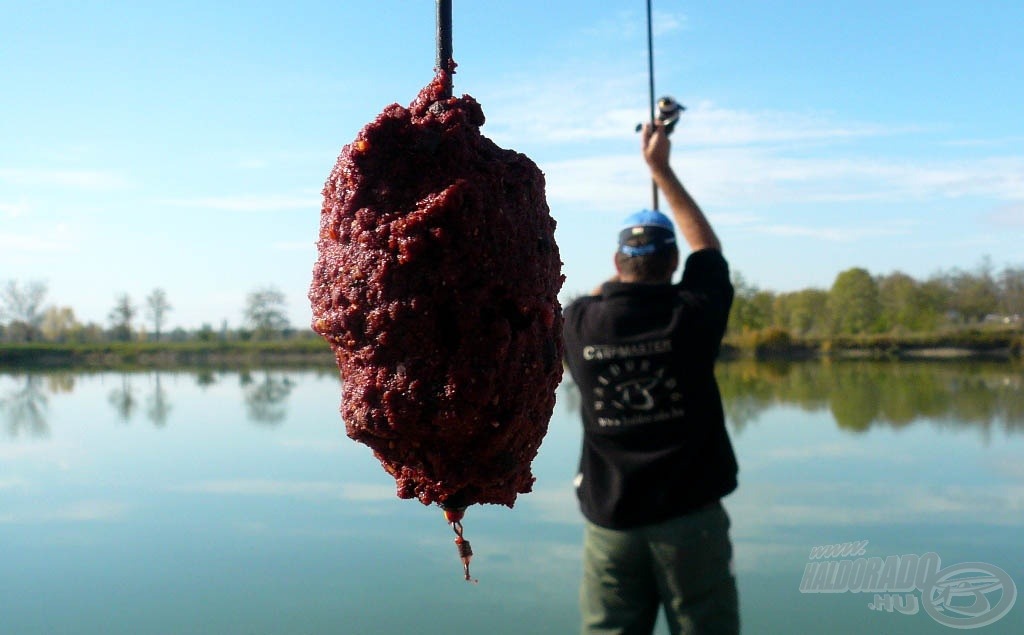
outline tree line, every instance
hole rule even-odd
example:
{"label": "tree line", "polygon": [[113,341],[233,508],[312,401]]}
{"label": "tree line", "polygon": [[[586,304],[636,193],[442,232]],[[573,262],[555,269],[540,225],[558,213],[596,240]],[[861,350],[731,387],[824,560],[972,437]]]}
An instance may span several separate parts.
{"label": "tree line", "polygon": [[[987,258],[971,271],[958,269],[937,273],[922,281],[899,271],[878,276],[859,266],[840,272],[829,289],[808,288],[798,291],[778,293],[753,286],[738,272],[734,274],[735,297],[729,320],[729,334],[735,335],[775,328],[798,338],[828,337],[837,335],[927,333],[948,328],[989,322],[1024,326],[1024,267],[1006,267],[997,273]],[[71,307],[45,303],[48,290],[45,282],[8,280],[0,290],[0,342],[34,342],[81,343],[140,340],[153,341],[281,339],[295,334],[287,318],[285,294],[272,286],[257,288],[247,294],[240,327],[230,331],[225,320],[217,331],[208,323],[190,333],[178,328],[166,334],[164,330],[173,307],[164,289],[156,288],[144,298],[140,307],[126,292],[116,296],[105,325],[78,322]]]}
{"label": "tree line", "polygon": [[987,323],[1022,325],[1024,318],[1024,267],[1006,267],[997,273],[987,258],[974,269],[939,272],[922,281],[902,272],[874,275],[864,268],[856,267],[840,272],[829,289],[808,288],[799,291],[780,293],[760,289],[746,282],[741,274],[734,274],[735,297],[729,320],[729,333],[735,334],[772,328],[784,331],[795,337],[825,337],[837,335],[924,333],[950,328]]}
{"label": "tree line", "polygon": [[242,314],[242,326],[232,331],[224,320],[218,332],[208,323],[192,333],[178,327],[168,333],[164,331],[173,308],[167,293],[161,288],[154,288],[138,305],[127,292],[116,295],[105,325],[93,322],[83,323],[77,319],[72,307],[47,303],[48,285],[39,280],[24,282],[9,279],[0,289],[0,342],[17,343],[31,342],[84,343],[142,341],[186,341],[190,340],[213,341],[218,339],[263,340],[286,338],[294,333],[287,317],[285,294],[272,286],[257,288],[247,294]]}

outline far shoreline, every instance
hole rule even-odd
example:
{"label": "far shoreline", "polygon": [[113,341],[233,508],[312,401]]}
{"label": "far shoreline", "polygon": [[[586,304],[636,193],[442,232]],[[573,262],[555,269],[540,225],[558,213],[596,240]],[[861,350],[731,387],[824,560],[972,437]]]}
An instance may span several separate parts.
{"label": "far shoreline", "polygon": [[[330,347],[320,337],[306,337],[260,341],[223,341],[76,343],[39,343],[0,344],[0,371],[32,369],[64,369],[133,370],[226,367],[297,367],[335,369],[335,359]],[[838,336],[829,338],[794,338],[778,328],[726,336],[718,358],[725,362],[737,360],[780,361],[847,360],[923,361],[978,360],[1015,362],[1024,358],[1024,334],[1018,331],[962,331],[940,334]]]}
{"label": "far shoreline", "polygon": [[239,368],[281,367],[286,368],[335,368],[334,356],[325,342],[309,338],[258,342],[130,342],[91,344],[59,344],[49,343],[6,345],[0,344],[0,370],[51,369],[116,370]]}

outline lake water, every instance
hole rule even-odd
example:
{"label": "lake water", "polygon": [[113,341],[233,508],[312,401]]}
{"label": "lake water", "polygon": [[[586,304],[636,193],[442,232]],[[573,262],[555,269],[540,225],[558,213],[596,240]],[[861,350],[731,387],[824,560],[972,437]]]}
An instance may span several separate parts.
{"label": "lake water", "polygon": [[[473,542],[475,585],[464,582],[450,531],[437,508],[395,498],[393,482],[366,448],[346,438],[338,413],[339,382],[333,369],[128,373],[0,373],[0,632],[14,634],[452,634],[564,634],[577,632],[581,525],[572,486],[580,438],[575,388],[563,383],[548,435],[534,464],[535,492],[521,496],[514,510],[489,506],[468,510],[464,535]],[[930,364],[824,363],[770,365],[735,362],[718,367],[731,432],[741,466],[740,489],[724,501],[731,516],[744,633],[951,633],[973,621],[985,633],[1024,633],[1024,547],[1024,382],[1019,364]],[[844,554],[811,553],[818,546],[852,543]]]}

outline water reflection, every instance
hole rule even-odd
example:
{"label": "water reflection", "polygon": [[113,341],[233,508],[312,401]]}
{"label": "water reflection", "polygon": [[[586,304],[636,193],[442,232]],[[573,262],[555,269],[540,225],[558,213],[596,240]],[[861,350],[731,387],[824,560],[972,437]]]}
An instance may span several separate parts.
{"label": "water reflection", "polygon": [[15,377],[13,381],[20,386],[8,391],[0,400],[0,411],[3,415],[6,425],[7,434],[11,437],[18,437],[23,433],[31,437],[46,437],[49,433],[45,413],[49,402],[43,391],[43,380],[39,375],[27,374],[23,378]]}
{"label": "water reflection", "polygon": [[154,378],[154,386],[153,391],[147,398],[147,418],[157,426],[162,427],[166,425],[167,419],[172,408],[168,398],[167,393],[164,389],[161,382],[161,373],[155,373]]}
{"label": "water reflection", "polygon": [[[86,376],[62,370],[56,373],[5,376],[0,393],[0,421],[10,438],[25,435],[36,437],[46,436],[49,432],[46,417],[49,395],[71,395],[76,389],[76,378]],[[172,392],[167,389],[165,379],[171,372],[153,372],[152,377],[152,390],[141,394],[138,386],[139,374],[125,373],[114,376],[116,385],[106,392],[106,401],[113,409],[117,420],[127,424],[140,413],[157,427],[166,427],[173,409]],[[243,370],[238,372],[238,382],[247,419],[260,425],[278,425],[287,418],[287,400],[297,384],[289,372],[267,370],[256,372]],[[193,373],[194,383],[204,391],[220,383],[223,377],[210,368]]]}
{"label": "water reflection", "polygon": [[845,362],[837,363],[771,363],[735,362],[718,365],[717,373],[728,420],[738,434],[764,411],[781,403],[794,404],[807,411],[828,409],[840,428],[860,432],[877,425],[899,428],[924,418],[941,427],[977,427],[987,435],[995,426],[1015,434],[1024,431],[1024,382],[1019,367],[1005,364],[961,363]]}
{"label": "water reflection", "polygon": [[122,422],[129,423],[138,405],[138,401],[135,396],[134,388],[127,374],[121,374],[121,385],[110,391],[108,395],[108,401],[114,408],[119,418]]}
{"label": "water reflection", "polygon": [[285,402],[295,386],[295,382],[285,373],[274,374],[269,371],[265,371],[261,380],[254,380],[250,372],[246,371],[240,374],[239,383],[242,388],[245,402],[247,417],[251,421],[262,424],[275,425],[286,419],[287,410]]}
{"label": "water reflection", "polygon": [[[449,530],[436,510],[395,498],[394,483],[367,449],[347,439],[337,423],[338,381],[335,371],[214,369],[207,372],[0,374],[0,538],[5,558],[3,633],[129,634],[160,632],[332,633],[394,633],[450,634],[453,614],[464,632],[565,634],[576,628],[581,523],[571,482],[579,447],[578,395],[568,383],[559,390],[558,410],[533,467],[538,483],[512,510],[493,505],[472,510],[469,527],[482,584],[468,588],[462,580]],[[868,598],[799,594],[799,587],[812,546],[850,540],[870,540],[869,556],[937,552],[946,563],[990,562],[1009,572],[1020,587],[1024,565],[1019,544],[1024,503],[1023,434],[984,447],[978,429],[1022,430],[1020,367],[1004,364],[814,363],[783,365],[728,363],[718,369],[742,470],[740,489],[729,498],[746,633],[781,633],[855,633],[896,632],[892,617],[867,610]],[[943,629],[923,614],[899,622],[903,633],[936,633]],[[1024,633],[1012,612],[990,632]],[[121,598],[137,609],[111,616],[109,598]],[[935,426],[963,427],[969,434],[936,433]],[[153,423],[126,427],[114,423],[125,417]],[[25,438],[49,427],[44,440]]]}
{"label": "water reflection", "polygon": [[70,371],[60,371],[45,375],[47,388],[50,393],[55,395],[62,394],[71,394],[74,390],[77,374]]}
{"label": "water reflection", "polygon": [[[730,428],[739,435],[766,411],[779,405],[794,405],[806,411],[827,411],[841,429],[859,433],[875,426],[900,428],[925,419],[934,427],[978,429],[986,439],[994,431],[1024,433],[1024,377],[1018,364],[844,361],[840,362],[756,362],[739,361],[719,364],[717,373]],[[12,438],[19,435],[42,436],[48,434],[47,419],[48,395],[71,395],[85,375],[69,371],[6,376],[0,396],[0,422]],[[247,420],[263,425],[278,425],[287,418],[289,397],[298,383],[290,370],[238,370],[238,382]],[[139,412],[159,428],[168,424],[173,407],[174,390],[167,388],[167,376],[180,373],[154,372],[150,391],[141,393],[137,385],[140,374],[125,373],[114,376],[116,384],[106,395],[119,421],[130,422]],[[205,392],[236,373],[203,369],[191,374],[196,385]],[[567,375],[559,392],[560,408],[573,413],[579,410],[579,394]],[[332,373],[322,370],[317,377]]]}
{"label": "water reflection", "polygon": [[197,371],[195,380],[197,385],[201,388],[206,388],[215,384],[216,384],[217,380],[212,370],[210,369],[201,369]]}

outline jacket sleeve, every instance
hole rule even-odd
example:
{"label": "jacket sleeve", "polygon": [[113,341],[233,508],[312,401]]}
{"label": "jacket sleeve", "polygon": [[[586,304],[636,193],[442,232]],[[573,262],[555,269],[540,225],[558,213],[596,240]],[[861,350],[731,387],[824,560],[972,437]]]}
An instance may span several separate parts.
{"label": "jacket sleeve", "polygon": [[703,249],[690,254],[686,261],[680,286],[683,291],[690,293],[704,310],[707,328],[716,339],[720,340],[725,332],[735,290],[731,282],[728,264],[720,251],[716,249]]}

